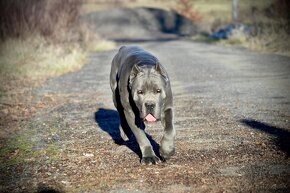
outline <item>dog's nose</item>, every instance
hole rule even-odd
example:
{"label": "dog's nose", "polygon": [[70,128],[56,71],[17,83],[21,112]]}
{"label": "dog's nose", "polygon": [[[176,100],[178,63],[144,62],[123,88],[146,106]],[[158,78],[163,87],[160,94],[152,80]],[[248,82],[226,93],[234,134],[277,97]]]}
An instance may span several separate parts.
{"label": "dog's nose", "polygon": [[147,102],[146,104],[145,102],[145,107],[146,107],[148,111],[152,111],[155,107],[155,104],[151,102]]}

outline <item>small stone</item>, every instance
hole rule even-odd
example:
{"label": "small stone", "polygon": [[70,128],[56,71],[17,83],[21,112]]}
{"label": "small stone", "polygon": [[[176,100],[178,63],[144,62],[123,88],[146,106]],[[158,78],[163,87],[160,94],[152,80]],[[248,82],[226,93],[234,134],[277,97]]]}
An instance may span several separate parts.
{"label": "small stone", "polygon": [[69,182],[67,181],[62,180],[61,183],[65,184],[69,184]]}
{"label": "small stone", "polygon": [[92,153],[84,153],[83,155],[86,157],[94,157],[94,154]]}

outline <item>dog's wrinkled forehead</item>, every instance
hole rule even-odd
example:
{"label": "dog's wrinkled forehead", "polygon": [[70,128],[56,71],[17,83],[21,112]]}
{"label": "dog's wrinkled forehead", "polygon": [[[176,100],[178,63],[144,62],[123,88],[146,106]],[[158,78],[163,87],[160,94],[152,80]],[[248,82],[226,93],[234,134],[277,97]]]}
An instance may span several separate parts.
{"label": "dog's wrinkled forehead", "polygon": [[139,74],[141,77],[146,78],[157,78],[158,76],[158,79],[161,75],[155,68],[145,67],[142,66],[138,69],[140,69]]}
{"label": "dog's wrinkled forehead", "polygon": [[155,70],[153,69],[146,69],[142,72],[144,73],[140,72],[140,76],[136,78],[140,79],[139,84],[141,84],[146,90],[146,88],[149,89],[154,87],[155,88],[159,87],[164,84],[164,80],[162,78],[161,74]]}
{"label": "dog's wrinkled forehead", "polygon": [[157,68],[150,66],[135,66],[133,70],[132,71],[130,79],[130,84],[134,84],[133,83],[138,87],[144,87],[146,90],[146,88],[159,87],[162,85],[163,87],[166,83],[166,79],[165,78]]}

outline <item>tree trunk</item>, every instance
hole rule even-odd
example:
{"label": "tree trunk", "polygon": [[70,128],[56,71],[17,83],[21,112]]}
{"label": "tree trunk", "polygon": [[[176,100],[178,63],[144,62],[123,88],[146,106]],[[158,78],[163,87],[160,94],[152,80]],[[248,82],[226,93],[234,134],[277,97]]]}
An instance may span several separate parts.
{"label": "tree trunk", "polygon": [[232,22],[235,23],[238,21],[238,0],[232,0]]}

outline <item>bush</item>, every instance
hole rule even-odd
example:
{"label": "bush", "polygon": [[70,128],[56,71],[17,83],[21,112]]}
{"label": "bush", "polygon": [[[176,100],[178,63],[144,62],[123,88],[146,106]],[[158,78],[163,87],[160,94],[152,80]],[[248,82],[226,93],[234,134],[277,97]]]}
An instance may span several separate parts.
{"label": "bush", "polygon": [[82,27],[79,17],[80,13],[80,6],[81,0],[9,0],[0,0],[0,37],[2,40],[9,37],[24,38],[35,34],[40,35],[46,38],[55,42],[80,41],[84,41],[86,31]]}
{"label": "bush", "polygon": [[[101,51],[111,49],[115,46],[113,43],[100,39],[93,31],[89,29],[87,23],[80,19],[82,0],[0,0],[0,80],[3,84],[0,85],[0,105],[1,99],[8,91],[20,88],[31,87],[32,82],[38,83],[50,77],[59,75],[79,69],[85,64],[87,55],[89,51]],[[22,85],[27,82],[28,84]]]}
{"label": "bush", "polygon": [[202,17],[201,16],[194,8],[193,4],[191,0],[178,0],[177,2],[177,6],[176,11],[180,14],[184,16],[194,22],[201,21]]}

